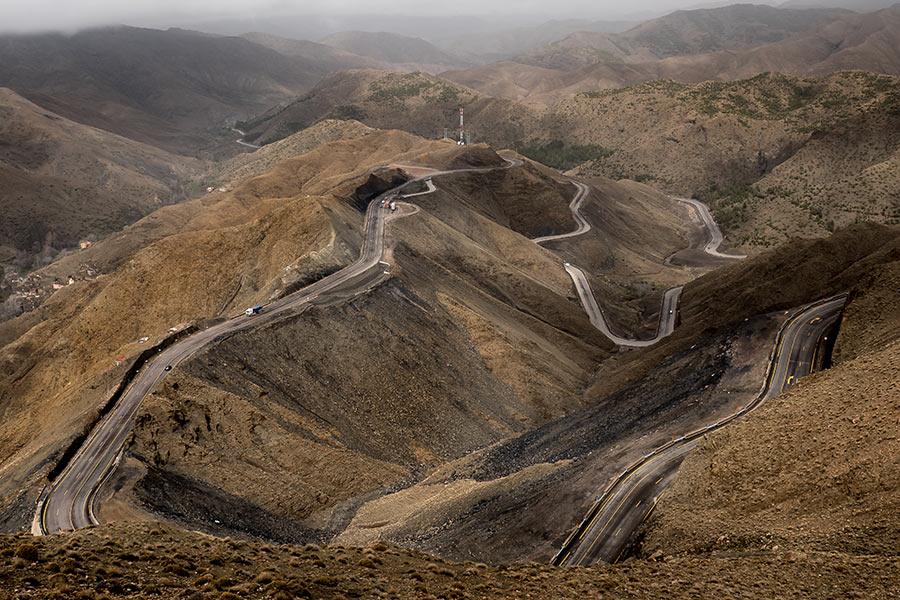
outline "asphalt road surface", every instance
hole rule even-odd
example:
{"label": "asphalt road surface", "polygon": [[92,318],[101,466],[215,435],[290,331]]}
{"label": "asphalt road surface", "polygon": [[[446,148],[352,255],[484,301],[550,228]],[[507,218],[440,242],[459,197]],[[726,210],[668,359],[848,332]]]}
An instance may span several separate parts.
{"label": "asphalt road surface", "polygon": [[590,189],[586,184],[569,179],[577,188],[576,194],[570,204],[570,209],[577,225],[576,229],[569,233],[533,238],[532,241],[539,244],[547,242],[575,237],[584,234],[590,230],[591,226],[581,213],[580,208],[582,204],[587,197]]}
{"label": "asphalt road surface", "polygon": [[631,347],[648,347],[653,345],[663,338],[671,334],[674,329],[677,307],[683,286],[672,288],[666,291],[663,297],[657,334],[654,338],[647,340],[634,340],[620,337],[612,333],[600,307],[595,298],[583,271],[579,268],[567,263],[565,267],[575,284],[577,293],[592,324],[607,337],[617,345]]}
{"label": "asphalt road surface", "polygon": [[586,566],[599,561],[616,562],[626,549],[630,537],[650,514],[666,488],[674,478],[683,460],[706,433],[725,426],[734,420],[740,418],[814,370],[823,347],[827,346],[827,333],[840,317],[846,298],[841,296],[804,307],[783,326],[776,342],[776,349],[763,392],[752,402],[732,415],[672,441],[628,467],[611,485],[592,507],[585,518],[554,559],[553,563],[563,566],[579,565]]}
{"label": "asphalt road surface", "polygon": [[[683,286],[674,287],[665,292],[662,302],[656,336],[648,340],[639,340],[621,337],[613,333],[594,295],[584,272],[575,266],[565,262],[565,267],[573,281],[582,304],[592,324],[609,339],[618,346],[631,347],[650,347],[674,331],[678,304]],[[590,230],[591,226],[581,213],[580,209],[589,192],[589,185],[570,179],[577,186],[578,192],[570,204],[570,208],[577,225],[574,231],[564,234],[535,238],[531,240],[538,244],[575,237],[583,234]],[[693,207],[698,211],[705,226],[710,234],[710,240],[703,250],[708,254],[719,258],[742,259],[746,257],[739,255],[728,255],[720,253],[718,249],[723,241],[723,235],[706,206],[696,200],[675,198],[679,202],[685,203]]]}
{"label": "asphalt road surface", "polygon": [[244,139],[246,132],[236,128],[230,128],[237,133],[242,137],[236,140],[235,139],[235,143],[253,149],[260,149],[261,146],[253,144],[249,142],[244,141]]}
{"label": "asphalt road surface", "polygon": [[265,306],[260,313],[252,316],[240,315],[179,341],[143,365],[133,382],[106,416],[93,430],[65,469],[53,483],[45,500],[39,505],[32,530],[37,535],[84,527],[98,522],[93,513],[93,497],[113,468],[128,436],[142,400],[153,391],[169,371],[201,348],[221,337],[270,322],[296,312],[323,294],[332,293],[339,297],[348,297],[371,286],[386,277],[382,264],[385,217],[391,211],[380,202],[416,181],[425,180],[430,192],[434,186],[429,184],[431,177],[454,173],[482,171],[519,166],[522,161],[505,158],[507,165],[500,167],[461,169],[436,172],[410,181],[379,196],[370,202],[365,215],[365,237],[359,259],[351,265],[300,290]]}
{"label": "asphalt road surface", "polygon": [[688,205],[696,209],[709,232],[711,237],[704,250],[708,254],[720,258],[728,258],[735,259],[746,258],[742,255],[732,255],[719,252],[718,249],[723,241],[724,237],[720,229],[709,211],[707,206],[697,200],[681,198],[673,198],[677,201]]}

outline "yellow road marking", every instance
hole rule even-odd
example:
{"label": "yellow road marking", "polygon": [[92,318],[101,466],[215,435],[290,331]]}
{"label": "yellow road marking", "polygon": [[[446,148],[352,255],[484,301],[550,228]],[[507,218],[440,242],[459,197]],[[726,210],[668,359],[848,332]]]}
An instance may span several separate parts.
{"label": "yellow road marking", "polygon": [[614,537],[617,537],[619,533],[620,533],[622,528],[621,527],[619,528],[618,529],[614,535]]}
{"label": "yellow road marking", "polygon": [[661,476],[655,483],[654,485],[657,485],[663,480],[664,476]]}

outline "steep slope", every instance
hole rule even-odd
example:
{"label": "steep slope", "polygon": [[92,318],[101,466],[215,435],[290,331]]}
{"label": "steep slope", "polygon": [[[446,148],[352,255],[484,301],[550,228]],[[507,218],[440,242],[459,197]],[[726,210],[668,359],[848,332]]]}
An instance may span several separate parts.
{"label": "steep slope", "polygon": [[687,458],[670,493],[661,501],[649,528],[643,552],[685,553],[734,552],[781,552],[794,557],[816,551],[858,556],[895,556],[900,533],[894,516],[898,507],[898,457],[896,388],[900,351],[895,298],[898,250],[895,243],[884,255],[889,262],[858,282],[845,314],[838,340],[838,364],[831,370],[805,380],[737,425],[712,434],[693,456]]}
{"label": "steep slope", "polygon": [[464,58],[468,61],[477,64],[483,64],[512,58],[539,46],[560,40],[574,33],[583,31],[615,33],[630,29],[633,23],[621,21],[593,21],[585,19],[550,20],[537,26],[521,27],[485,32],[455,34],[450,31],[444,32],[438,37],[429,38],[431,42],[445,51]]}
{"label": "steep slope", "polygon": [[643,23],[623,33],[607,34],[578,32],[547,46],[537,48],[515,59],[517,62],[557,69],[572,69],[605,61],[618,60],[637,63],[677,56],[688,56],[728,50],[741,51],[783,40],[795,34],[804,32],[821,22],[829,22],[841,15],[842,11],[812,10],[788,10],[759,5],[743,4],[712,9],[680,10],[666,16]]}
{"label": "steep slope", "polygon": [[759,12],[759,18],[746,21],[730,19],[691,19],[693,25],[679,24],[689,30],[706,27],[703,35],[682,37],[682,29],[672,29],[664,22],[652,22],[617,36],[580,33],[510,61],[442,74],[446,78],[481,92],[547,106],[572,94],[662,79],[691,83],[713,80],[734,80],[771,72],[802,76],[825,75],[846,69],[857,69],[886,74],[900,74],[900,59],[894,43],[900,30],[900,8],[893,7],[875,13],[855,14],[809,11],[781,11],[767,7],[742,6],[674,14],[676,22],[696,14],[711,16],[744,11]]}
{"label": "steep slope", "polygon": [[686,86],[672,82],[656,82],[615,91],[584,94],[558,104],[553,111],[558,128],[549,130],[551,138],[568,139],[571,144],[596,144],[612,151],[583,165],[577,172],[644,180],[678,195],[696,195],[709,203],[734,243],[749,249],[769,246],[798,235],[823,235],[836,227],[864,220],[895,223],[899,202],[894,168],[900,143],[897,133],[898,79],[893,77],[847,72],[820,79],[794,79],[770,74],[743,81]]}
{"label": "steep slope", "polygon": [[302,61],[321,75],[331,72],[350,69],[369,68],[385,68],[384,64],[378,60],[343,50],[336,46],[312,41],[287,38],[260,32],[252,32],[241,35],[241,37],[257,44],[264,46],[282,54]]}
{"label": "steep slope", "polygon": [[72,120],[181,153],[196,152],[221,141],[225,121],[263,110],[311,87],[324,73],[315,61],[297,60],[241,38],[221,37],[174,29],[163,31],[125,27],[86,30],[72,35],[46,34],[7,36],[0,38],[0,82],[39,105]]}
{"label": "steep slope", "polygon": [[331,34],[320,40],[322,44],[371,59],[404,70],[421,70],[434,73],[464,65],[464,61],[420,38],[385,32],[347,31]]}
{"label": "steep slope", "polygon": [[358,253],[360,215],[353,205],[354,189],[367,183],[369,168],[397,157],[429,150],[428,144],[405,133],[387,132],[353,141],[337,143],[292,165],[289,161],[269,180],[252,179],[228,194],[212,194],[201,199],[161,209],[116,235],[86,251],[105,267],[101,276],[57,290],[39,309],[0,325],[0,383],[4,399],[0,452],[3,456],[0,492],[8,505],[11,495],[44,477],[60,458],[66,446],[92,422],[126,370],[144,347],[137,340],[145,336],[160,341],[170,328],[231,314],[247,304],[259,303],[291,286],[341,267]]}
{"label": "steep slope", "polygon": [[708,558],[674,557],[665,562],[631,562],[617,567],[599,565],[590,569],[557,569],[548,565],[518,564],[494,566],[470,562],[452,563],[421,553],[381,544],[358,548],[281,545],[216,538],[201,533],[155,524],[117,524],[38,539],[16,536],[0,536],[0,592],[42,598],[66,595],[85,598],[126,593],[133,598],[175,597],[188,592],[232,598],[309,597],[325,599],[394,597],[413,598],[427,595],[452,597],[468,595],[506,600],[518,600],[524,597],[582,600],[607,598],[612,594],[643,600],[722,597],[727,594],[754,600],[764,600],[778,594],[792,593],[810,597],[891,597],[891,582],[900,577],[900,567],[896,558],[867,557],[864,561],[854,557],[814,554],[786,559],[780,555]]}
{"label": "steep slope", "polygon": [[480,97],[471,90],[422,72],[402,73],[371,70],[359,70],[332,74],[326,77],[309,93],[282,107],[277,107],[258,117],[241,123],[240,127],[248,133],[246,139],[258,144],[266,144],[301,130],[323,119],[354,119],[376,128],[398,128],[429,138],[441,137],[446,126],[453,133],[458,125],[458,112],[460,105],[465,105],[469,122],[484,134],[482,139],[497,140],[501,134],[504,139],[515,139],[522,136],[528,110],[509,101]]}
{"label": "steep slope", "polygon": [[[798,241],[706,275],[685,286],[680,324],[673,335],[646,351],[623,353],[599,365],[590,385],[582,392],[585,408],[439,468],[418,484],[365,503],[337,541],[347,544],[367,544],[379,539],[409,545],[448,558],[498,561],[549,560],[610,478],[650,450],[716,419],[729,415],[758,395],[778,329],[785,316],[784,310],[854,286],[900,256],[900,229],[869,225],[852,228],[820,241]],[[772,457],[758,447],[754,452],[761,464]],[[679,527],[690,517],[689,506],[682,505]],[[711,496],[706,500],[720,511],[730,510]],[[678,548],[677,530],[669,530],[669,540]],[[683,489],[702,485],[694,478]],[[733,470],[740,473],[739,460]]]}
{"label": "steep slope", "polygon": [[4,216],[0,229],[1,265],[13,264],[30,269],[42,266],[56,257],[61,250],[75,248],[81,240],[96,241],[136,220],[161,206],[185,199],[184,185],[189,178],[199,173],[203,165],[198,161],[178,156],[90,127],[75,123],[33,104],[10,90],[2,88],[0,94],[0,168],[4,185],[0,193],[0,210]]}

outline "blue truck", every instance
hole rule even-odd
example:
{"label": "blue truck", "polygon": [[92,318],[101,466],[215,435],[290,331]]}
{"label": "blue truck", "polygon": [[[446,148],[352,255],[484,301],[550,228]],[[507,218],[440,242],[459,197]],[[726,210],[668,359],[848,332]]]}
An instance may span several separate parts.
{"label": "blue truck", "polygon": [[257,314],[262,310],[263,306],[262,305],[258,305],[253,307],[252,307],[245,310],[245,315],[250,316]]}

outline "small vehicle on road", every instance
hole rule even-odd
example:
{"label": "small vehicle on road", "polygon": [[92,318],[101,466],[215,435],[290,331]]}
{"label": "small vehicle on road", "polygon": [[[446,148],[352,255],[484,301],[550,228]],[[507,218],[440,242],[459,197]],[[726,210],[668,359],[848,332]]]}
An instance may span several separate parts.
{"label": "small vehicle on road", "polygon": [[172,366],[170,365],[166,365],[164,369],[166,371],[170,371],[172,368]]}
{"label": "small vehicle on road", "polygon": [[253,307],[252,307],[245,310],[245,315],[250,316],[252,316],[261,312],[263,307],[262,305],[258,305]]}

